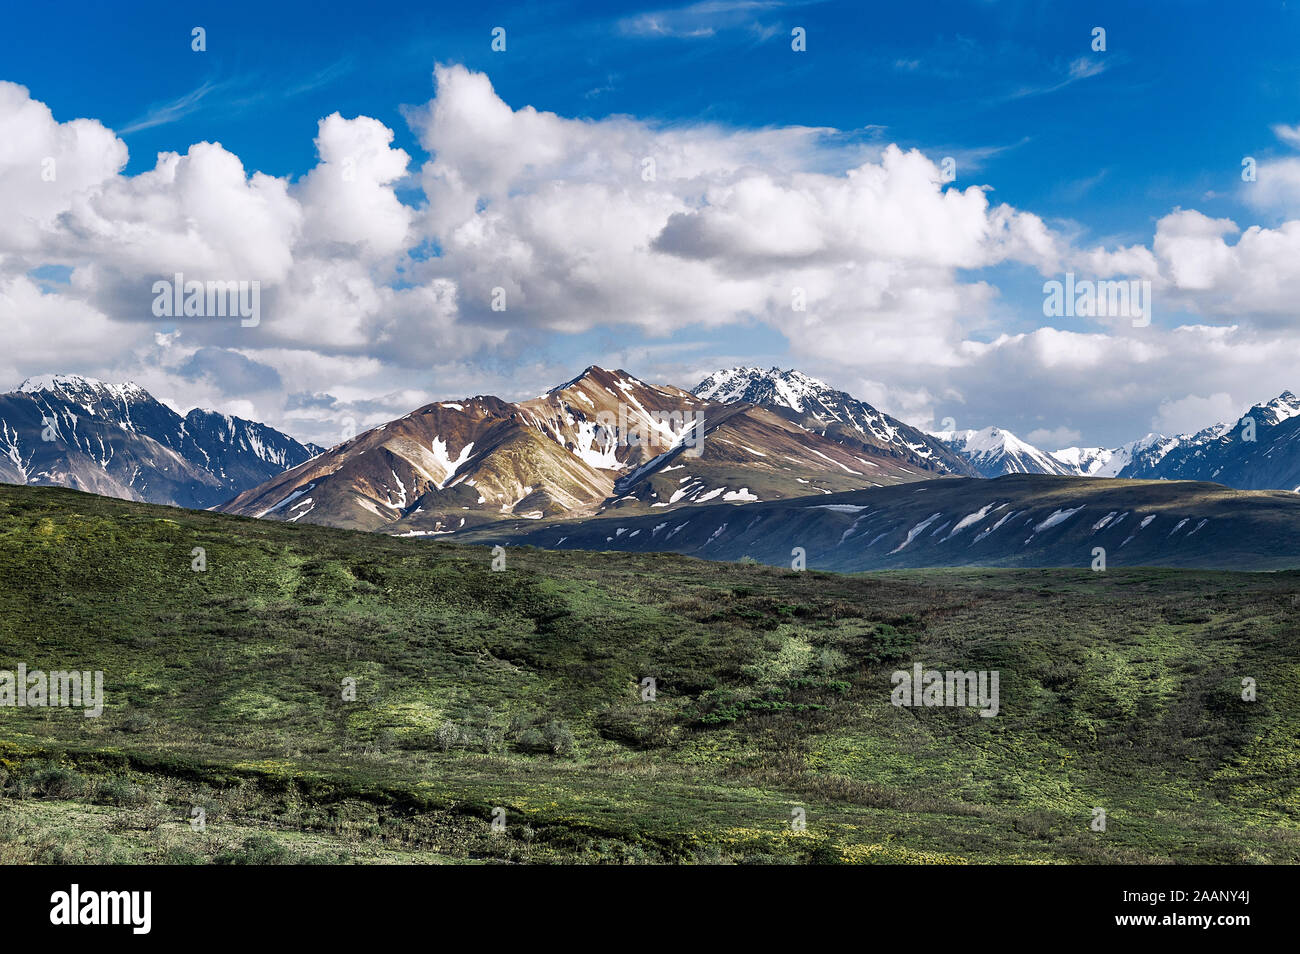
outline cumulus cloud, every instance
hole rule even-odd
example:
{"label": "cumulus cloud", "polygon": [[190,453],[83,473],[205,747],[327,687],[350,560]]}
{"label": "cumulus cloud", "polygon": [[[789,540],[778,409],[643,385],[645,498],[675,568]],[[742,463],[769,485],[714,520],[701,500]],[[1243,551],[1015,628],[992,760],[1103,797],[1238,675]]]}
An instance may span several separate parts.
{"label": "cumulus cloud", "polygon": [[32,99],[27,88],[0,80],[0,181],[0,207],[6,211],[0,218],[0,250],[14,254],[38,249],[45,242],[45,232],[60,214],[68,210],[74,198],[100,185],[124,169],[129,155],[125,144],[99,122],[82,118],[59,124],[45,104]]}
{"label": "cumulus cloud", "polygon": [[[1246,204],[1263,213],[1278,216],[1300,215],[1300,159],[1288,156],[1256,159],[1255,178],[1241,182],[1239,194]],[[1292,149],[1300,149],[1300,125],[1289,125],[1280,123],[1272,125],[1271,130],[1279,142]]]}
{"label": "cumulus cloud", "polygon": [[[0,313],[12,345],[0,368],[13,379],[49,369],[134,378],[161,393],[246,411],[309,438],[328,440],[346,416],[364,427],[438,397],[493,391],[521,398],[574,373],[560,358],[537,359],[537,344],[558,333],[624,332],[664,342],[685,331],[765,325],[788,340],[791,359],[918,423],[951,415],[967,426],[1021,424],[1050,443],[1127,438],[1138,420],[1170,426],[1291,385],[1282,366],[1260,373],[1259,355],[1298,356],[1289,320],[1299,291],[1300,221],[1260,227],[1177,208],[1158,220],[1150,243],[1089,248],[1032,212],[992,201],[986,186],[953,187],[930,156],[853,132],[797,126],[739,130],[712,124],[663,124],[625,116],[578,120],[502,100],[485,74],[439,65],[432,100],[406,113],[425,156],[393,148],[394,132],[372,117],[331,114],[318,121],[316,164],[297,178],[266,176],[214,141],[159,155],[153,169],[125,177],[126,146],[94,120],[59,121],[21,85],[0,84]],[[1204,323],[1141,328],[1098,321],[1004,333],[997,323],[1011,310],[994,278],[1009,271],[1055,277],[1063,271],[1152,281],[1159,315],[1191,314]],[[149,312],[151,282],[179,271],[194,280],[258,280],[264,320],[253,330],[214,320],[158,322]],[[1287,160],[1278,160],[1253,201],[1285,205]],[[53,265],[72,269],[67,283],[37,281],[32,270]],[[1092,61],[1071,66],[1068,81],[1086,79],[1100,69]],[[49,158],[57,175],[42,179]]]}
{"label": "cumulus cloud", "polygon": [[1291,157],[1261,161],[1257,168],[1255,181],[1242,183],[1241,195],[1248,204],[1260,211],[1287,215],[1300,214],[1300,159]]}
{"label": "cumulus cloud", "polygon": [[114,268],[129,276],[157,277],[188,270],[201,280],[232,279],[279,281],[289,272],[302,215],[299,206],[289,196],[286,181],[258,173],[248,176],[239,158],[218,144],[206,142],[192,145],[186,154],[161,153],[154,169],[133,177],[114,176],[95,188],[77,194],[55,227],[46,233],[52,251],[74,260],[92,262],[101,269]]}
{"label": "cumulus cloud", "polygon": [[1293,267],[1300,252],[1300,220],[1289,221],[1276,228],[1252,226],[1243,231],[1228,218],[1212,219],[1195,210],[1176,210],[1158,221],[1152,248],[1161,276],[1178,305],[1208,316],[1240,316],[1263,325],[1292,320],[1300,287],[1300,273]]}
{"label": "cumulus cloud", "polygon": [[[798,341],[805,357],[830,357],[851,349],[877,360],[944,365],[952,362],[964,327],[981,322],[996,289],[958,273],[1012,260],[1043,270],[1058,267],[1065,245],[1036,215],[989,202],[984,189],[948,187],[936,162],[913,149],[848,150],[824,129],[788,128],[741,132],[712,126],[662,127],[621,116],[591,123],[526,108],[513,109],[498,97],[486,76],[457,67],[438,67],[436,99],[410,117],[432,159],[420,171],[428,202],[425,225],[443,252],[429,271],[456,280],[460,314],[495,326],[572,332],[624,322],[656,335],[757,317]],[[489,310],[496,288],[508,304],[504,313]],[[827,171],[828,153],[842,160]]]}
{"label": "cumulus cloud", "polygon": [[322,120],[315,143],[321,160],[300,185],[298,197],[305,210],[304,239],[315,244],[336,243],[361,247],[375,256],[391,255],[407,248],[413,211],[399,201],[391,186],[405,175],[410,156],[403,150],[390,148],[394,132],[369,116],[348,120],[336,112]]}

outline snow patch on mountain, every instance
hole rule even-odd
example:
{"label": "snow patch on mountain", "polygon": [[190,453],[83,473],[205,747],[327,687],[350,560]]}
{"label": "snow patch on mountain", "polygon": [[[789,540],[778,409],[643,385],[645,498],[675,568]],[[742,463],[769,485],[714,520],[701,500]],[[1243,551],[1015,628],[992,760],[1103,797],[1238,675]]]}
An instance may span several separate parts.
{"label": "snow patch on mountain", "polygon": [[996,501],[988,504],[979,510],[964,517],[959,520],[945,539],[945,541],[955,536],[967,527],[972,525],[985,518],[996,505]]}
{"label": "snow patch on mountain", "polygon": [[900,545],[890,552],[891,555],[901,551],[914,541],[914,539],[943,514],[940,512],[936,512],[926,519],[919,523],[909,530],[905,539]]}
{"label": "snow patch on mountain", "polygon": [[1034,533],[1038,533],[1064,522],[1085,508],[1081,505],[1071,509],[1060,509],[1054,512],[1047,518],[1035,525],[1034,529]]}
{"label": "snow patch on mountain", "polygon": [[467,443],[461,450],[457,458],[453,461],[448,454],[446,441],[436,436],[431,443],[431,449],[436,463],[444,472],[444,476],[440,482],[436,483],[437,489],[443,489],[459,468],[468,461],[472,453],[473,442]]}

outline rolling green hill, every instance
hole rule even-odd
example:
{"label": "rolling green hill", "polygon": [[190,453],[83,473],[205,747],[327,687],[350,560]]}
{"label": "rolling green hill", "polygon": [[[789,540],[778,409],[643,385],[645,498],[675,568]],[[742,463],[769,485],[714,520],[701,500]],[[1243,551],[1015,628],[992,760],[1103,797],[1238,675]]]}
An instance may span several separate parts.
{"label": "rolling green hill", "polygon": [[[0,708],[0,862],[885,862],[1300,862],[1300,576],[1134,568],[1108,570],[925,570],[849,576],[649,554],[507,550],[499,573],[488,549],[142,505],[50,488],[0,487],[0,669],[103,670],[106,708],[99,719],[68,709]],[[999,672],[999,715],[984,719],[973,709],[893,707],[890,674],[913,666]],[[1257,680],[1258,699],[1242,701],[1242,679]],[[1106,809],[1106,831],[1091,830],[1094,808]],[[654,701],[641,699],[644,678],[657,680]],[[205,549],[206,571],[191,569],[196,547]]]}

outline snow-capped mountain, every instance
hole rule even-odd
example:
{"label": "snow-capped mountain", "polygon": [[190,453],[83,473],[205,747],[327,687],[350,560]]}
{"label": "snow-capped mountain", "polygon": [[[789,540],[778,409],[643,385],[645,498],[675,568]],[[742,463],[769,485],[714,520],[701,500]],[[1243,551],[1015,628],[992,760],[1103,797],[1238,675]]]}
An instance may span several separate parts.
{"label": "snow-capped mountain", "polygon": [[[1097,447],[1087,448],[1071,447],[1051,452],[1051,456],[1071,473],[1082,476],[1101,476],[1103,471],[1108,469],[1115,452],[1109,449]],[[1105,476],[1114,476],[1112,473]]]}
{"label": "snow-capped mountain", "polygon": [[1117,476],[1138,479],[1201,480],[1219,483],[1240,489],[1273,489],[1300,490],[1300,400],[1289,390],[1274,399],[1255,405],[1235,422],[1216,423],[1195,433],[1168,437],[1149,435],[1144,446],[1136,448]]}
{"label": "snow-capped mountain", "polygon": [[715,371],[698,384],[691,392],[698,396],[723,403],[745,402],[786,407],[800,412],[820,408],[830,417],[835,417],[834,405],[840,402],[836,398],[853,400],[841,392],[834,392],[825,383],[796,370],[784,370],[774,367],[767,370],[745,367]]}
{"label": "snow-capped mountain", "polygon": [[1300,399],[1288,390],[1272,400],[1255,405],[1235,422],[1217,422],[1195,433],[1172,436],[1151,433],[1113,449],[1069,447],[1046,454],[1000,428],[934,434],[970,460],[981,476],[994,477],[1009,473],[1052,473],[1077,476],[1209,481],[1240,489],[1271,489],[1300,490]]}
{"label": "snow-capped mountain", "polygon": [[1159,434],[1149,433],[1143,437],[1126,443],[1117,448],[1084,448],[1072,447],[1052,452],[1051,456],[1068,468],[1070,473],[1080,476],[1105,477],[1118,477],[1124,469],[1131,464],[1135,456],[1150,451],[1159,455],[1161,446],[1167,448],[1171,439]]}
{"label": "snow-capped mountain", "polygon": [[1035,474],[1075,475],[1076,471],[1064,462],[1017,437],[1009,431],[996,427],[987,427],[980,430],[936,431],[931,435],[968,461],[978,475],[989,478],[1018,473]]}
{"label": "snow-capped mountain", "polygon": [[1300,489],[1300,399],[1289,392],[1254,407],[1237,422],[1216,424],[1188,436],[1148,435],[1115,448],[1066,448],[1049,454],[1000,427],[925,434],[798,370],[735,368],[711,374],[692,391],[646,383],[626,372],[592,368],[535,399],[512,404],[488,395],[431,404],[326,451],[299,442],[265,425],[197,408],[182,417],[135,384],[114,385],[70,374],[32,378],[0,399],[0,482],[61,485],[111,496],[280,519],[418,535],[452,533],[505,518],[584,517],[615,510],[648,511],[712,502],[754,502],[837,493],[951,475],[989,477],[1018,474],[1211,481],[1242,489]]}
{"label": "snow-capped mountain", "polygon": [[692,393],[702,398],[725,403],[745,402],[772,408],[790,419],[839,443],[865,446],[931,473],[969,475],[976,474],[962,458],[934,438],[815,378],[796,370],[737,367],[714,372],[692,389]]}
{"label": "snow-capped mountain", "polygon": [[1114,448],[1092,447],[1073,447],[1047,452],[1023,440],[1004,428],[989,427],[979,430],[947,431],[933,432],[932,436],[969,461],[978,476],[991,478],[1015,473],[1046,474],[1107,478],[1131,476],[1123,472],[1138,459],[1155,463],[1181,439],[1152,433]]}
{"label": "snow-capped mountain", "polygon": [[64,486],[113,497],[207,509],[318,453],[320,448],[303,444],[266,425],[196,408],[183,417],[135,384],[115,385],[76,375],[47,375],[26,380],[16,391],[0,395],[0,482]]}

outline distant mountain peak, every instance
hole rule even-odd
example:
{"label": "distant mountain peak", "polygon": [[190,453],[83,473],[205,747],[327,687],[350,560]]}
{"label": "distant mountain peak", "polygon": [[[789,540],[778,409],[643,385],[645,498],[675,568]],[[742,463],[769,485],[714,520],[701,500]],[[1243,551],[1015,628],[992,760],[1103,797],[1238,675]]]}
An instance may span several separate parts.
{"label": "distant mountain peak", "polygon": [[[1261,422],[1273,425],[1300,415],[1300,400],[1289,390],[1285,390],[1276,397],[1269,401],[1254,405],[1246,415],[1262,418]],[[1227,430],[1231,429],[1230,425]]]}
{"label": "distant mountain peak", "polygon": [[220,504],[238,493],[312,457],[319,449],[299,442],[267,425],[197,408],[182,417],[135,383],[111,384],[81,375],[55,373],[28,377],[16,391],[0,395],[0,482],[65,486],[109,496],[202,508]]}
{"label": "distant mountain peak", "polygon": [[847,396],[820,380],[795,369],[784,369],[774,366],[766,370],[755,367],[738,367],[716,371],[707,377],[691,391],[699,397],[724,403],[739,401],[786,407],[798,412],[809,411],[808,403],[825,403],[818,399],[828,396]]}
{"label": "distant mountain peak", "polygon": [[967,459],[979,474],[987,478],[1017,473],[1068,475],[1078,473],[1075,466],[1026,442],[1004,428],[991,426],[978,430],[950,431],[934,432],[933,436]]}
{"label": "distant mountain peak", "polygon": [[805,427],[846,445],[857,441],[873,447],[924,471],[970,475],[975,473],[961,458],[935,439],[843,391],[837,390],[823,381],[796,369],[783,369],[775,366],[765,370],[754,367],[734,367],[713,372],[691,390],[696,396],[721,403],[744,402],[777,409]]}
{"label": "distant mountain peak", "polygon": [[17,393],[35,394],[48,392],[71,396],[100,395],[124,400],[133,399],[152,398],[147,391],[133,382],[126,382],[122,384],[112,384],[93,378],[80,375],[50,373],[27,378],[18,386]]}

